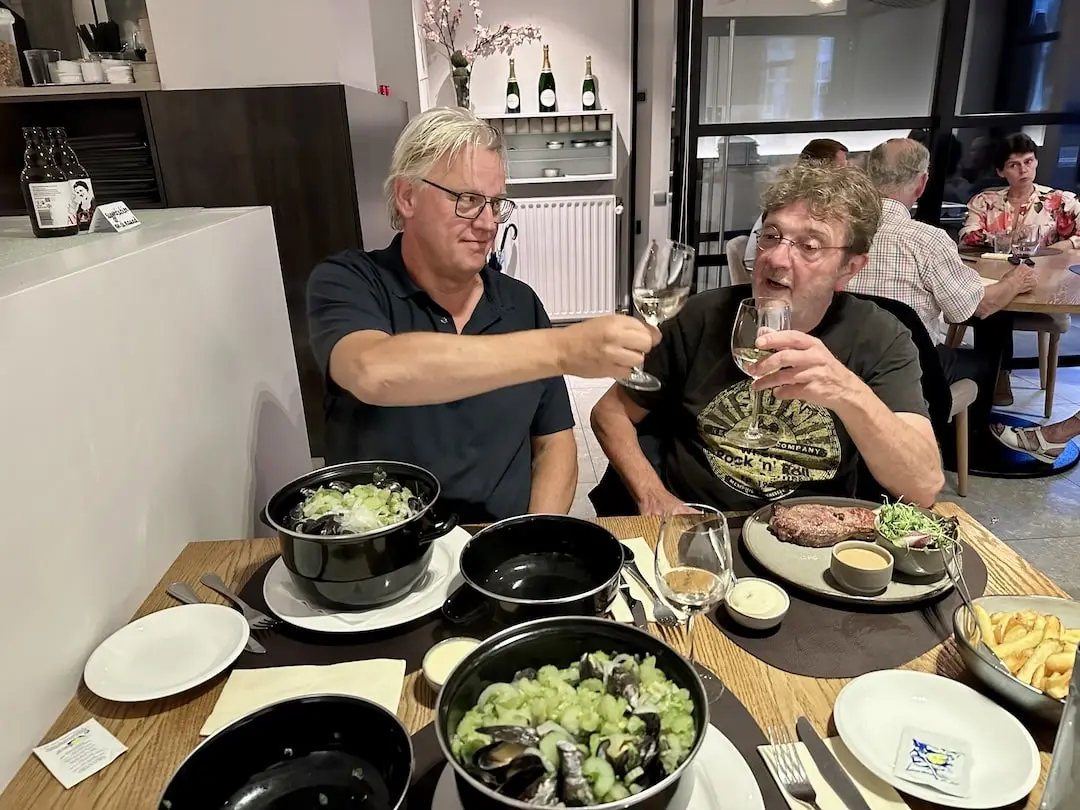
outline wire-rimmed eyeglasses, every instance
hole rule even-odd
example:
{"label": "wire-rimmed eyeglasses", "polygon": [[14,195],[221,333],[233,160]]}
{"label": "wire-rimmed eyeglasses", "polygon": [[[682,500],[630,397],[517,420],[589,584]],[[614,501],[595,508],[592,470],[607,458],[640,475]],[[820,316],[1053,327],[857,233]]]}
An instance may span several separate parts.
{"label": "wire-rimmed eyeglasses", "polygon": [[489,197],[473,192],[457,192],[424,178],[423,182],[444,192],[455,198],[456,202],[455,211],[456,215],[464,219],[475,220],[480,216],[486,206],[489,206],[496,221],[501,224],[507,222],[515,209],[516,205],[512,200],[502,197]]}

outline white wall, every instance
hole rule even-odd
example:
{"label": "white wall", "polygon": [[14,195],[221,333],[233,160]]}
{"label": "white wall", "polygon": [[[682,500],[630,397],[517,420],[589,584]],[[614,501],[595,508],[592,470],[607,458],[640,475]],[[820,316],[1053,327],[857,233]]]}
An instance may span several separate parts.
{"label": "white wall", "polygon": [[[548,44],[557,87],[560,110],[580,110],[580,94],[586,56],[591,55],[603,108],[614,112],[624,143],[628,145],[632,118],[630,69],[631,59],[632,6],[629,0],[553,0],[483,0],[484,23],[493,27],[504,22],[514,25],[533,24],[541,29],[542,43],[527,44],[513,51],[523,98],[523,112],[537,112],[537,83],[542,64],[542,44]],[[473,105],[479,114],[498,114],[504,112],[508,62],[503,54],[479,60],[474,66],[471,87]],[[454,104],[453,87],[449,80],[449,65],[445,57],[429,45],[427,55],[430,89],[428,104]]]}
{"label": "white wall", "polygon": [[671,131],[673,95],[673,76],[675,45],[675,0],[642,0],[639,27],[639,90],[646,92],[646,102],[636,105],[638,131],[636,165],[637,169],[636,212],[642,224],[641,233],[634,237],[634,257],[642,252],[650,239],[662,239],[668,236],[671,216],[670,203],[657,206],[653,199],[654,193],[667,194],[671,167]]}
{"label": "white wall", "polygon": [[410,118],[422,111],[415,43],[415,25],[411,3],[406,0],[370,0],[370,16],[376,76],[378,84],[390,86],[392,97],[406,101]]}
{"label": "white wall", "polygon": [[375,91],[377,87],[368,0],[307,0],[289,3],[260,0],[146,0],[163,89],[194,89],[325,83],[345,83]]}
{"label": "white wall", "polygon": [[[270,208],[194,214],[169,225],[148,225],[123,235],[95,234],[55,240],[34,240],[25,216],[0,222],[0,363],[0,511],[4,516],[4,561],[0,568],[0,640],[5,656],[0,672],[0,790],[76,691],[86,658],[100,641],[124,624],[189,540],[253,537],[256,511],[278,487],[310,468],[308,443]],[[176,220],[186,212],[146,212],[146,221]],[[16,252],[52,255],[17,262]],[[15,227],[18,238],[4,238]]]}

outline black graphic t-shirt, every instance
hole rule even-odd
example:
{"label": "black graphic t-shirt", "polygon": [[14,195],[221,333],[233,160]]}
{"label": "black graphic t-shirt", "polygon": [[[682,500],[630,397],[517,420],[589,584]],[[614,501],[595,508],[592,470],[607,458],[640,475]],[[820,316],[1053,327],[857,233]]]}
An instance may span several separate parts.
{"label": "black graphic t-shirt", "polygon": [[[745,450],[725,438],[731,428],[749,423],[752,401],[749,378],[738,369],[730,352],[731,332],[739,302],[748,295],[748,286],[709,291],[692,297],[677,317],[662,325],[663,340],[646,358],[645,368],[663,382],[660,392],[626,391],[630,398],[659,417],[651,422],[664,426],[662,477],[667,488],[686,501],[707,503],[728,510],[746,510],[793,494],[851,496],[855,491],[859,453],[839,418],[827,409],[797,400],[778,400],[768,390],[763,393],[761,414],[769,428],[780,433],[780,443],[766,450]],[[858,375],[893,412],[909,412],[929,416],[922,392],[918,354],[908,331],[897,319],[873,303],[839,292],[819,326],[811,332],[848,368]]]}

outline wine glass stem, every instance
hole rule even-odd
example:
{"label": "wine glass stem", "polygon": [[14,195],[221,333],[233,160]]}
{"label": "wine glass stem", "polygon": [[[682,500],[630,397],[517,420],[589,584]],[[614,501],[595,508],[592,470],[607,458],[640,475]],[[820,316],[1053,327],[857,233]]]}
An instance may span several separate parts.
{"label": "wine glass stem", "polygon": [[747,438],[756,438],[761,435],[760,422],[760,412],[763,392],[757,389],[753,394],[751,416],[750,422],[746,432]]}
{"label": "wine glass stem", "polygon": [[695,657],[696,617],[698,611],[690,610],[687,625],[688,647],[688,658],[692,663],[696,661]]}

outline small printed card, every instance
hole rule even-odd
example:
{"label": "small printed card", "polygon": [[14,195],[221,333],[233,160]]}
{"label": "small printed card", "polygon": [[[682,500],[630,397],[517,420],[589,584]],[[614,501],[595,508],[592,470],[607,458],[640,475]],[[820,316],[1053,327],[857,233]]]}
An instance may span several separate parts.
{"label": "small printed card", "polygon": [[53,741],[33,749],[35,755],[67,790],[106,767],[127,750],[126,746],[110,733],[95,719],[91,719]]}
{"label": "small printed card", "polygon": [[89,228],[89,232],[113,232],[120,233],[137,227],[141,224],[139,220],[124,202],[115,202],[100,205],[96,208]]}
{"label": "small printed card", "polygon": [[906,781],[930,786],[946,794],[961,797],[970,796],[971,746],[967,742],[934,732],[908,727],[902,733],[893,774]]}

